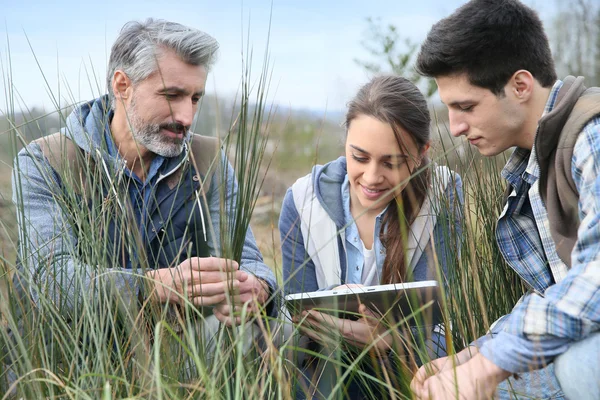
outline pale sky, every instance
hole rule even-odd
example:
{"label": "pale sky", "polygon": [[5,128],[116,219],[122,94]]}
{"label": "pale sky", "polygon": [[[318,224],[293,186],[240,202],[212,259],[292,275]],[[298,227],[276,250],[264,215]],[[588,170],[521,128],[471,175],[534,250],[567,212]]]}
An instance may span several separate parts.
{"label": "pale sky", "polygon": [[[87,100],[105,92],[105,76],[109,50],[124,22],[152,17],[171,20],[203,30],[216,38],[221,46],[219,58],[208,79],[207,93],[231,97],[238,88],[241,75],[242,44],[250,30],[250,42],[253,47],[256,74],[261,65],[267,41],[271,2],[266,0],[226,1],[184,0],[159,1],[155,0],[54,1],[0,0],[4,20],[0,29],[0,56],[1,82],[0,115],[7,112],[8,94],[13,93],[16,112],[23,109],[19,95],[28,106],[41,106],[51,110],[55,109],[50,93],[56,98],[62,98],[61,104]],[[340,111],[361,84],[369,80],[369,75],[352,60],[356,58],[367,60],[369,56],[361,44],[367,33],[366,17],[381,18],[382,23],[395,25],[402,36],[421,42],[433,23],[451,12],[465,0],[373,0],[369,1],[347,0],[273,0],[269,48],[271,57],[272,77],[271,98],[281,105],[304,109]],[[543,17],[548,11],[535,6],[537,0],[529,0]],[[8,76],[12,74],[13,90],[8,90]]]}

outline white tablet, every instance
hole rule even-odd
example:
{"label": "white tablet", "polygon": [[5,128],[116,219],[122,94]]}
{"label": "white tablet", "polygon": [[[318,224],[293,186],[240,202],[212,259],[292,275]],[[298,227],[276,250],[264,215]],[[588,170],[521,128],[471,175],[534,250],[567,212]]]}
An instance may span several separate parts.
{"label": "white tablet", "polygon": [[439,297],[439,282],[431,280],[396,284],[343,288],[332,290],[291,294],[285,297],[286,305],[293,316],[304,310],[313,309],[335,315],[344,318],[357,319],[358,305],[363,304],[385,316],[399,322],[405,320],[412,325],[433,324],[441,322],[441,315],[438,301]]}

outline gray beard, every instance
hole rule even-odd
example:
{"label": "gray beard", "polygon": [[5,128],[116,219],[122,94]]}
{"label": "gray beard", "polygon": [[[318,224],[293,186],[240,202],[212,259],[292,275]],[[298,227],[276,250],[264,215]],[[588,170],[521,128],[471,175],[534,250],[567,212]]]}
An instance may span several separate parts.
{"label": "gray beard", "polygon": [[160,124],[150,123],[146,123],[139,118],[135,106],[135,102],[132,102],[128,114],[129,122],[133,136],[137,143],[143,146],[151,152],[166,158],[176,157],[182,153],[184,141],[189,136],[189,129],[182,139],[176,138],[171,138],[161,134],[161,128]]}

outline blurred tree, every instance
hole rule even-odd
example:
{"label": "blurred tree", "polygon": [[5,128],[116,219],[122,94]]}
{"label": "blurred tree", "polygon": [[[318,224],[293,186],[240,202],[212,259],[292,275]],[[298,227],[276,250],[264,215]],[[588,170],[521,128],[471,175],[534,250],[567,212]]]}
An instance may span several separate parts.
{"label": "blurred tree", "polygon": [[384,27],[380,18],[374,19],[370,17],[366,19],[368,24],[367,35],[366,39],[361,42],[362,46],[374,57],[376,61],[367,61],[356,59],[354,61],[368,71],[375,74],[390,72],[404,77],[410,80],[421,89],[427,98],[431,97],[438,90],[434,80],[422,76],[417,73],[414,67],[415,60],[418,52],[419,44],[414,42],[409,38],[402,38],[395,25],[389,24]]}
{"label": "blurred tree", "polygon": [[561,0],[558,4],[558,11],[552,20],[550,27],[550,39],[559,79],[568,74],[577,76],[581,75],[586,77],[586,86],[600,86],[600,4],[595,0]]}

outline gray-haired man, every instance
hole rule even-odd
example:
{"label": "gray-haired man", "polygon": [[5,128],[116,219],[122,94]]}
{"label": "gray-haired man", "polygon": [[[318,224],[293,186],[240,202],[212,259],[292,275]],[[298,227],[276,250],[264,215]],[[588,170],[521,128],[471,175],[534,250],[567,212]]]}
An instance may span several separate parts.
{"label": "gray-haired man", "polygon": [[[190,127],[204,93],[207,74],[218,49],[218,42],[206,33],[172,22],[148,19],[145,23],[130,22],[125,25],[112,47],[107,77],[108,95],[79,106],[67,117],[65,130],[29,144],[17,157],[13,185],[21,235],[20,258],[21,273],[31,278],[28,290],[35,303],[42,293],[60,306],[60,314],[71,319],[85,300],[97,296],[98,279],[110,278],[117,293],[126,301],[214,306],[213,313],[218,320],[227,324],[242,323],[236,313],[244,302],[252,300],[251,311],[257,311],[257,304],[264,305],[277,286],[274,275],[264,263],[250,229],[246,234],[241,263],[211,256],[220,254],[221,198],[226,200],[226,210],[236,200],[237,186],[231,166],[216,146],[216,141],[190,133]],[[234,289],[239,293],[233,304],[226,301],[228,291]],[[222,165],[223,172],[217,173],[206,165]],[[269,313],[275,312],[273,305],[266,305]],[[90,236],[99,237],[100,247]]]}

